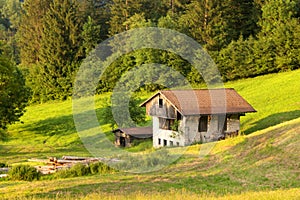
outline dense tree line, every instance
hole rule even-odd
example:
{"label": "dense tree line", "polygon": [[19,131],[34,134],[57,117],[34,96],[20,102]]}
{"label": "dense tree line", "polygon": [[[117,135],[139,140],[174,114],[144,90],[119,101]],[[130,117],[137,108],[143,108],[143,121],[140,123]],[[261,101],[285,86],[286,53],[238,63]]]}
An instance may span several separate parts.
{"label": "dense tree line", "polygon": [[[27,0],[23,1],[15,0],[0,0],[0,40],[1,44],[0,49],[2,55],[21,68],[33,93],[33,101],[46,101],[52,99],[65,99],[72,95],[74,77],[82,61],[98,43],[118,33],[140,27],[159,27],[173,29],[183,33],[191,37],[201,44],[209,53],[217,64],[224,80],[232,80],[299,68],[300,58],[300,23],[300,0],[294,0],[80,0]],[[109,68],[102,77],[97,88],[98,92],[111,91],[117,81],[123,73],[137,66],[148,63],[159,63],[164,64],[180,72],[193,84],[199,84],[203,82],[202,78],[190,64],[179,56],[162,50],[142,49],[125,55],[116,60]],[[152,90],[162,87],[158,85],[148,86],[143,89]]]}

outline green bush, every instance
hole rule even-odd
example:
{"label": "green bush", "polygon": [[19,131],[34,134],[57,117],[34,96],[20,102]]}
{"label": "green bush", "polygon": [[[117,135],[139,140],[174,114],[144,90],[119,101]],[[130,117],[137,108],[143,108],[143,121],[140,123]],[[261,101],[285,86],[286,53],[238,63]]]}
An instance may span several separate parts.
{"label": "green bush", "polygon": [[101,162],[96,162],[98,163],[93,163],[98,166],[98,174],[105,174],[114,172],[115,170],[107,165]]}
{"label": "green bush", "polygon": [[90,174],[90,171],[88,166],[84,165],[79,163],[80,164],[77,164],[68,169],[64,169],[57,172],[55,175],[56,178],[64,178],[75,177],[82,176]]}
{"label": "green bush", "polygon": [[0,163],[0,168],[8,167],[7,166],[7,164],[5,163]]}
{"label": "green bush", "polygon": [[73,166],[69,169],[64,169],[59,171],[54,175],[56,179],[57,178],[68,178],[73,177],[84,176],[92,174],[105,174],[114,172],[115,170],[111,168],[105,164],[101,162],[94,162],[96,163],[91,163],[91,164],[87,166],[83,164],[80,164],[80,163]]}
{"label": "green bush", "polygon": [[91,174],[97,174],[99,172],[99,168],[98,170],[99,166],[98,162],[96,163],[91,163],[89,167],[90,167],[90,170]]}
{"label": "green bush", "polygon": [[78,164],[74,165],[71,169],[72,172],[73,170],[73,174],[76,174],[76,176],[84,176],[90,174],[90,170],[89,166],[88,166],[81,164]]}
{"label": "green bush", "polygon": [[21,180],[28,181],[39,180],[40,176],[40,174],[34,167],[27,165],[15,165],[10,169],[9,174],[10,179],[15,180]]}

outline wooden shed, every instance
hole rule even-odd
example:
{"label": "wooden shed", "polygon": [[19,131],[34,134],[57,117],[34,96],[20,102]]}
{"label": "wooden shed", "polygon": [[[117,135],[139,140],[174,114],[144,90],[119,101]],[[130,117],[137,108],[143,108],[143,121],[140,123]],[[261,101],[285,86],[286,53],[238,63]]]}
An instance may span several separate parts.
{"label": "wooden shed", "polygon": [[132,146],[132,142],[136,140],[143,140],[148,139],[153,137],[152,128],[153,127],[134,127],[132,128],[120,128],[113,130],[113,132],[115,136],[115,145],[118,146],[124,147],[128,147]]}

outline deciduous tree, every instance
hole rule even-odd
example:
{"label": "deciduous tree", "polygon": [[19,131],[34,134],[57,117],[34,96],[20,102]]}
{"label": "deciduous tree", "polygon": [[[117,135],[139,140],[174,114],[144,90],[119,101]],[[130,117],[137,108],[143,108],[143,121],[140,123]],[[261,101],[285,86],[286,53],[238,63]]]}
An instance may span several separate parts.
{"label": "deciduous tree", "polygon": [[20,70],[4,57],[0,55],[0,129],[6,129],[8,125],[18,121],[20,117],[24,114],[27,103],[30,97],[30,92],[29,88],[25,86],[25,81]]}

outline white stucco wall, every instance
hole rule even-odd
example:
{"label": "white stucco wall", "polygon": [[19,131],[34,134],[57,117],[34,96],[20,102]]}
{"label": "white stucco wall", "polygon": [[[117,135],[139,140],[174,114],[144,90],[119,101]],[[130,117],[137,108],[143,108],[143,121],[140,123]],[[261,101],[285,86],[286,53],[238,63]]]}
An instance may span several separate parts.
{"label": "white stucco wall", "polygon": [[[164,146],[164,139],[166,142],[166,146],[172,146],[171,142],[172,144],[173,142],[173,146],[183,146],[185,145],[184,140],[184,138],[181,131],[176,132],[176,131],[160,129],[159,126],[159,119],[160,118],[152,116],[153,126],[153,146],[157,148],[157,147],[161,147]],[[159,145],[159,138],[161,142]],[[179,128],[180,130],[180,127]]]}
{"label": "white stucco wall", "polygon": [[[164,146],[164,140],[166,140],[166,146],[172,146],[170,142],[173,142],[173,146],[177,146],[179,143],[179,146],[185,146],[190,145],[194,143],[201,142],[209,142],[214,141],[219,138],[223,131],[218,129],[221,127],[219,120],[222,119],[217,115],[211,115],[208,120],[208,132],[198,132],[199,120],[200,116],[184,116],[180,122],[179,131],[177,132],[170,130],[159,129],[159,118],[154,116],[153,117],[153,147],[159,147]],[[239,114],[233,115],[228,116],[227,121],[227,128],[226,132],[235,132],[240,130],[240,125]],[[160,138],[161,144],[158,143]]]}

